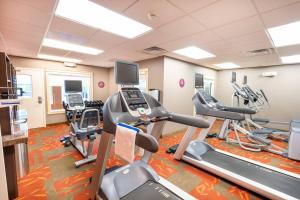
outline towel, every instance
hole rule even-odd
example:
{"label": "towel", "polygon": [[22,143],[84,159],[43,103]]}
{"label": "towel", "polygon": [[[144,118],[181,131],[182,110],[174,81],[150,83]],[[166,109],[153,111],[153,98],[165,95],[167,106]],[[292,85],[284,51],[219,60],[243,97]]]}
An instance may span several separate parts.
{"label": "towel", "polygon": [[133,163],[134,161],[135,143],[136,135],[139,131],[139,129],[129,125],[122,123],[118,123],[117,126],[115,137],[115,153],[123,159],[130,163]]}

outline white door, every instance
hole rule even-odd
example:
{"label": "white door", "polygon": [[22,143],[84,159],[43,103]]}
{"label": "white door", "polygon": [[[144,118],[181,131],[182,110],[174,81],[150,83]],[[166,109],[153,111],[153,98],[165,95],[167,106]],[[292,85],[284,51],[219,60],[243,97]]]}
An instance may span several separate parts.
{"label": "white door", "polygon": [[[4,158],[2,142],[0,142],[0,199],[7,200],[8,200],[8,198],[7,183],[6,176],[5,167]],[[2,141],[1,130],[0,131],[0,141]]]}
{"label": "white door", "polygon": [[44,77],[44,71],[40,69],[17,68],[17,87],[22,89],[23,95],[19,97],[21,100],[21,104],[18,109],[23,109],[27,111],[28,115],[28,124],[29,128],[33,128],[44,127],[46,126],[45,106]]}

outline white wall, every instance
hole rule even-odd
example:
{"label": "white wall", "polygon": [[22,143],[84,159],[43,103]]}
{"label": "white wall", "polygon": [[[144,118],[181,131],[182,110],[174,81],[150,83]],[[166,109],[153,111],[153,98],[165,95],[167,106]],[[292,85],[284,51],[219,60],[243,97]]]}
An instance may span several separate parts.
{"label": "white wall", "polygon": [[[300,86],[299,82],[300,78],[300,65],[287,65],[283,66],[278,66],[258,68],[252,68],[233,70],[237,72],[237,82],[241,85],[244,74],[248,76],[248,84],[251,88],[256,89],[263,89],[267,96],[270,102],[271,108],[260,112],[258,116],[265,117],[275,121],[289,121],[293,119],[300,119]],[[216,96],[219,100],[225,104],[230,105],[231,103],[231,96],[233,92],[232,87],[230,83],[231,79],[231,74],[232,70],[226,70],[222,71],[219,71],[218,74],[217,91]],[[262,77],[262,72],[275,71],[279,74],[273,78]],[[273,126],[272,127],[287,129],[288,126]]]}
{"label": "white wall", "polygon": [[2,143],[1,128],[0,130],[0,199],[3,200],[7,200],[8,198],[7,184],[6,180],[6,176],[4,160],[3,149]]}
{"label": "white wall", "polygon": [[156,89],[160,90],[160,94],[161,98],[160,101],[162,102],[164,101],[163,97],[164,93],[164,87],[163,83],[164,77],[164,58],[162,57],[157,57],[159,58],[155,58],[138,62],[140,66],[141,69],[143,69],[147,68],[148,70],[148,88],[151,89]]}
{"label": "white wall", "polygon": [[[163,81],[164,93],[163,97],[164,99],[163,104],[169,111],[183,114],[192,115],[194,114],[194,105],[192,101],[192,98],[195,93],[195,88],[194,81],[195,73],[201,73],[206,77],[210,77],[216,81],[217,77],[217,71],[182,61],[173,58],[165,57],[164,60],[164,83]],[[167,123],[167,124],[164,130],[164,134],[174,132],[181,129],[185,128],[185,126],[180,125],[172,123]],[[179,85],[179,80],[184,78],[185,82],[185,85],[182,89]]]}
{"label": "white wall", "polygon": [[[42,60],[11,56],[12,63],[13,63],[15,67],[32,68],[40,68],[44,70],[44,71],[51,70],[65,71],[76,72],[84,72],[93,73],[93,96],[95,100],[96,100],[100,99],[104,101],[108,98],[109,94],[109,69],[100,67],[91,66],[79,65],[75,68],[67,68],[60,62],[48,61]],[[46,117],[46,122],[47,124],[58,123],[66,121],[65,114],[47,114]],[[100,89],[98,86],[98,81],[104,81],[105,85],[105,87]],[[47,94],[45,87],[45,98]],[[46,113],[47,111],[47,106],[46,108]]]}

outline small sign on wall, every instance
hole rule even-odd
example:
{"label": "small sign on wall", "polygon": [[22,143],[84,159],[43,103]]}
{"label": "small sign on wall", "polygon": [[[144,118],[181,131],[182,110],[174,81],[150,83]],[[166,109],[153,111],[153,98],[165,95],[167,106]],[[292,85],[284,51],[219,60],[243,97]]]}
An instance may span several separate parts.
{"label": "small sign on wall", "polygon": [[105,85],[104,81],[99,81],[98,84],[99,89],[100,88],[104,88],[105,86]]}
{"label": "small sign on wall", "polygon": [[185,81],[182,77],[179,81],[179,85],[182,89],[185,85]]}

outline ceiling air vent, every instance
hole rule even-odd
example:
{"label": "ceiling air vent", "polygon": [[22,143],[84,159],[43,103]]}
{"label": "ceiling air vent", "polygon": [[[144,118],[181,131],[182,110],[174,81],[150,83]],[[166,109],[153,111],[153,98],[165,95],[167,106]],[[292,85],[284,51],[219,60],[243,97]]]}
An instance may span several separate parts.
{"label": "ceiling air vent", "polygon": [[156,46],[152,46],[152,47],[147,48],[142,51],[145,53],[155,55],[159,55],[167,52],[166,50]]}
{"label": "ceiling air vent", "polygon": [[246,52],[246,55],[250,57],[259,56],[269,55],[274,53],[275,52],[273,48],[268,48],[264,49],[260,49]]}

